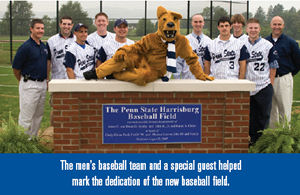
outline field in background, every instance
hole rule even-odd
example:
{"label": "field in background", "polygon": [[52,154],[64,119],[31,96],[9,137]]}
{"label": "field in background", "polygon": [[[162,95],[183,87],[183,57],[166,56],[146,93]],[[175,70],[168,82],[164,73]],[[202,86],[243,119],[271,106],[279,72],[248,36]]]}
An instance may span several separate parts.
{"label": "field in background", "polygon": [[[3,119],[7,120],[10,111],[16,122],[18,118],[19,108],[18,91],[17,82],[13,74],[10,63],[10,52],[9,54],[10,47],[9,42],[3,42],[8,37],[0,37],[0,126]],[[294,109],[300,110],[300,77],[300,73],[294,77],[294,100],[299,102],[294,102]],[[41,126],[41,129],[45,129],[50,126],[50,111],[51,109],[49,103],[49,94],[47,94],[47,99],[45,105],[45,111],[43,119]],[[22,42],[14,42],[13,47],[14,53]],[[29,37],[14,37],[15,40],[24,40]]]}

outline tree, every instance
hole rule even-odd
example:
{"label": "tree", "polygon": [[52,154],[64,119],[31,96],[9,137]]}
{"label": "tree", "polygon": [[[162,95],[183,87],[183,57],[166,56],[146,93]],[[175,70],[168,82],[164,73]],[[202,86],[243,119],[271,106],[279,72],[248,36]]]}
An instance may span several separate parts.
{"label": "tree", "polygon": [[266,22],[266,15],[262,7],[261,6],[259,7],[258,8],[254,16],[254,18],[258,19],[260,22],[262,24]]}
{"label": "tree", "polygon": [[282,16],[284,11],[284,9],[283,5],[279,4],[278,4],[274,6],[273,11],[273,16]]}
{"label": "tree", "polygon": [[274,15],[273,11],[273,7],[271,4],[268,9],[267,16],[267,22],[269,23],[275,15]]}
{"label": "tree", "polygon": [[92,32],[96,30],[96,28],[93,24],[93,20],[92,19],[88,17],[88,15],[87,11],[83,11],[83,10],[80,3],[78,2],[76,2],[68,1],[67,4],[62,5],[59,11],[59,15],[60,17],[65,16],[71,16],[75,25],[78,23],[83,23],[88,26],[89,30],[89,32]]}
{"label": "tree", "polygon": [[46,15],[44,15],[42,19],[44,23],[44,28],[46,37],[47,36],[51,36],[55,34],[56,34],[56,21],[52,21],[50,17]]}
{"label": "tree", "polygon": [[[212,36],[213,38],[218,36],[219,32],[217,28],[217,21],[218,21],[220,17],[225,16],[229,16],[226,10],[223,8],[219,6],[215,6],[217,7],[213,7],[213,15],[212,32]],[[207,19],[210,18],[210,7],[206,7],[205,9],[204,7],[202,14],[201,14],[203,17]],[[206,26],[210,25],[209,22],[206,22]]]}
{"label": "tree", "polygon": [[[136,28],[136,34],[137,36],[141,36],[145,35],[145,19],[143,18],[139,20]],[[150,21],[152,20],[148,19],[146,21],[146,32],[147,30],[146,34],[155,32],[156,30],[155,25]]]}
{"label": "tree", "polygon": [[[12,24],[13,28],[12,29],[13,35],[28,35],[29,33],[29,27],[31,19],[34,15],[31,9],[32,9],[32,3],[28,3],[27,1],[13,1],[12,4]],[[9,6],[8,4],[7,9],[7,10],[4,15],[3,20],[0,24],[1,28],[1,34],[8,35],[9,33],[9,21],[10,19]]]}

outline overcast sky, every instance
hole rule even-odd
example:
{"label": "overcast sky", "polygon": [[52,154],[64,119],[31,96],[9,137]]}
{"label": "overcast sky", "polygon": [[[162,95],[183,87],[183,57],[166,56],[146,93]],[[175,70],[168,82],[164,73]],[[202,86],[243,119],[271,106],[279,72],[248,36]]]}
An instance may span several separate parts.
{"label": "overcast sky", "polygon": [[[115,0],[104,0],[103,3],[104,11],[108,13],[108,15],[114,18],[122,17],[133,18],[139,18],[144,17],[144,1],[142,0],[119,1]],[[155,17],[156,13],[156,6],[162,5],[172,10],[182,13],[184,18],[186,17],[186,1],[178,0],[148,0],[148,17]],[[290,9],[293,5],[298,11],[300,8],[300,0],[295,0],[293,1],[289,0],[285,1],[271,0],[250,0],[249,3],[250,7],[250,11],[254,14],[259,6],[262,6],[265,12],[267,13],[268,7],[271,5],[275,5],[279,3],[283,5],[285,9]],[[51,17],[55,17],[56,1],[45,0],[39,1],[35,0],[31,0],[33,7],[33,11],[36,17],[41,17],[44,15],[48,15]],[[88,11],[90,17],[93,17],[99,10],[99,1],[89,0],[91,1],[85,1],[81,4],[84,10]],[[191,13],[196,12],[201,12],[203,8],[209,6],[209,1],[200,0],[191,0]],[[0,0],[0,17],[2,17],[7,9],[8,1]],[[241,10],[239,6],[244,6],[242,5],[238,5],[233,8],[233,12],[238,12]],[[229,9],[227,4],[222,3],[215,3],[218,5],[225,7],[225,9]],[[61,5],[67,2],[65,1],[61,1],[60,4]]]}

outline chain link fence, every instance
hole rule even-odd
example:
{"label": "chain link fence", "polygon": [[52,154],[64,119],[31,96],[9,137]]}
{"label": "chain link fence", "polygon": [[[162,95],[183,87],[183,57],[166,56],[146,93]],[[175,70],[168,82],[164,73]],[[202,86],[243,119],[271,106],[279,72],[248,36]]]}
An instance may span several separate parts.
{"label": "chain link fence", "polygon": [[42,18],[45,24],[45,35],[43,39],[45,40],[59,31],[58,25],[60,17],[64,15],[70,15],[75,23],[81,22],[89,26],[89,34],[97,29],[93,24],[95,15],[99,12],[105,12],[109,17],[110,24],[107,29],[113,32],[113,25],[115,20],[119,18],[125,18],[129,24],[129,30],[128,37],[134,40],[138,40],[143,35],[156,31],[156,8],[161,5],[170,10],[181,13],[183,17],[181,21],[181,33],[186,34],[190,33],[192,28],[190,24],[190,17],[196,13],[200,13],[204,16],[206,23],[204,29],[205,34],[213,38],[218,35],[216,22],[220,16],[225,15],[230,16],[237,13],[244,14],[247,19],[249,11],[249,1],[217,1],[189,0],[157,1],[151,0],[145,1],[141,0],[139,1],[135,0],[133,1],[102,0],[98,1],[0,1],[0,49],[4,51],[8,51],[11,60],[16,50],[23,41],[29,38],[29,24],[32,18]]}

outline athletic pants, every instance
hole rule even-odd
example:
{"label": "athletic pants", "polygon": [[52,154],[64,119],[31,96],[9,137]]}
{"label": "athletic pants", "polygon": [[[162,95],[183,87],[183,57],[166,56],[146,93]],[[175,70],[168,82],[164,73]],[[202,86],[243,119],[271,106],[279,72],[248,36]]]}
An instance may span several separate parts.
{"label": "athletic pants", "polygon": [[263,130],[267,128],[269,123],[272,104],[273,88],[271,84],[268,85],[268,86],[261,90],[256,94],[252,96],[250,96],[250,117],[249,134],[251,138],[251,142],[254,143],[258,140],[257,139],[262,135],[257,131]]}

